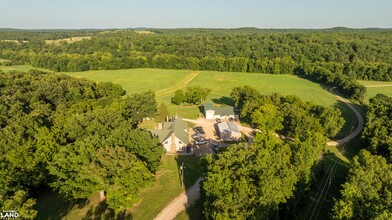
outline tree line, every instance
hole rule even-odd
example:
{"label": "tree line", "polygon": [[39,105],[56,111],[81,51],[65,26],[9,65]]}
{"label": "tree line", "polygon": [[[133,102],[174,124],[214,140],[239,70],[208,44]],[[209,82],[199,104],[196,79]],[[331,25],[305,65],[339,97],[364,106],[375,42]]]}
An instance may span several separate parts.
{"label": "tree line", "polygon": [[[48,34],[35,34],[28,43],[0,42],[0,58],[12,60],[16,64],[23,64],[28,63],[38,67],[46,68],[56,71],[78,71],[108,69],[139,68],[150,67],[159,68],[247,72],[256,72],[276,74],[294,74],[307,77],[318,82],[336,86],[348,97],[361,100],[364,95],[365,88],[356,83],[355,79],[390,81],[392,78],[391,31],[307,31],[301,32],[293,30],[281,31],[263,31],[255,29],[221,30],[183,30],[154,30],[156,34],[138,34],[130,30],[123,30],[100,32],[95,32],[93,39],[72,43],[62,43],[58,45],[47,45],[44,41]],[[11,37],[19,39],[17,33],[0,32],[0,40]],[[75,35],[74,32],[67,35]]]}
{"label": "tree line", "polygon": [[66,75],[49,73],[33,70],[28,73],[16,72],[4,73],[0,71],[0,177],[0,206],[2,210],[18,210],[21,218],[32,219],[38,214],[34,207],[38,188],[49,187],[69,200],[88,199],[94,191],[106,194],[106,204],[118,214],[140,199],[139,194],[144,187],[152,183],[154,174],[158,167],[163,150],[159,145],[159,140],[144,130],[136,129],[137,125],[143,118],[156,116],[157,108],[154,92],[125,95],[125,91],[118,85],[111,83],[96,83],[88,80],[72,78]]}

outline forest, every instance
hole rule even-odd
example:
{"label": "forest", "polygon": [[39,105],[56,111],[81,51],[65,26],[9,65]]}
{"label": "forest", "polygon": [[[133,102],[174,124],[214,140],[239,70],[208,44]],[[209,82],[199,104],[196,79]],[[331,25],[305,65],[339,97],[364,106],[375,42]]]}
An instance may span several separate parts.
{"label": "forest", "polygon": [[[241,144],[232,146],[222,153],[214,156],[209,154],[204,160],[204,175],[205,179],[203,183],[204,211],[206,219],[279,219],[279,217],[290,219],[300,218],[295,210],[301,209],[309,199],[307,192],[310,186],[315,180],[315,168],[320,162],[319,158],[326,143],[326,137],[334,136],[341,128],[344,120],[336,109],[319,106],[301,100],[294,96],[281,96],[277,94],[269,96],[262,95],[256,90],[248,86],[234,88],[231,94],[232,99],[234,99],[237,107],[241,107],[241,118],[248,120],[262,132],[256,134],[254,142],[251,146]],[[283,141],[275,136],[275,132],[290,136]]]}
{"label": "forest", "polygon": [[[336,87],[345,96],[363,105],[367,89],[356,80],[392,81],[392,30],[384,29],[352,30],[348,29],[308,30],[270,30],[242,28],[238,29],[153,29],[147,34],[138,33],[133,30],[39,30],[31,31],[7,29],[0,30],[0,65],[29,65],[53,70],[56,74],[32,70],[27,73],[18,72],[0,73],[0,201],[0,209],[5,210],[17,209],[22,218],[33,219],[38,215],[35,209],[37,192],[45,188],[57,192],[68,201],[86,199],[93,193],[101,192],[109,208],[119,213],[141,200],[140,193],[152,184],[164,153],[157,138],[137,126],[147,117],[163,122],[168,114],[168,107],[162,102],[158,108],[154,92],[127,94],[121,86],[108,82],[96,82],[64,75],[60,72],[136,68],[153,68],[222,71],[250,73],[293,74],[330,87]],[[230,98],[240,112],[241,121],[260,131],[256,134],[252,145],[238,144],[203,158],[201,164],[203,181],[201,187],[204,215],[206,219],[298,219],[307,202],[312,199],[309,191],[317,181],[328,138],[334,138],[346,123],[337,107],[327,107],[304,101],[293,95],[283,96],[279,94],[263,95],[251,86],[237,86],[231,91]],[[361,149],[346,166],[348,172],[338,197],[334,198],[329,218],[338,219],[392,219],[392,98],[379,93],[365,106],[366,122],[359,145]],[[212,89],[195,86],[177,90],[170,101],[177,105],[200,105],[210,94]],[[89,37],[75,42],[61,41],[49,44],[47,40],[69,39],[75,37]]]}
{"label": "forest", "polygon": [[[230,96],[241,110],[241,117],[260,130],[256,135],[252,145],[240,144],[228,148],[219,154],[205,156],[203,163],[203,175],[205,179],[202,188],[202,194],[205,219],[303,219],[297,210],[303,210],[311,200],[309,189],[317,180],[316,169],[319,173],[322,165],[320,158],[326,153],[324,149],[326,138],[335,135],[341,128],[343,120],[339,112],[332,108],[326,108],[302,101],[294,96],[281,96],[277,94],[267,96],[259,94],[255,89],[248,86],[234,88]],[[349,170],[346,181],[342,186],[339,197],[334,198],[334,205],[329,214],[330,219],[392,219],[391,191],[392,187],[392,166],[390,162],[392,145],[391,139],[392,127],[392,98],[380,94],[370,100],[366,117],[366,125],[363,134],[363,148],[348,166]],[[283,140],[276,138],[275,131],[288,136]]]}
{"label": "forest", "polygon": [[157,138],[152,137],[149,132],[136,128],[143,118],[156,116],[157,108],[154,93],[132,94],[125,96],[125,91],[118,85],[111,83],[97,83],[83,79],[79,79],[60,74],[48,73],[33,70],[28,73],[14,72],[6,73],[0,72],[0,177],[0,210],[18,210],[20,216],[26,219],[33,219],[38,212],[34,209],[36,195],[42,188],[49,187],[68,200],[87,199],[93,192],[103,192],[106,196],[106,204],[118,214],[140,199],[139,192],[152,183],[163,153]]}
{"label": "forest", "polygon": [[[28,64],[61,72],[68,71],[79,71],[109,69],[140,68],[150,67],[157,68],[249,72],[256,72],[276,74],[296,74],[314,81],[338,87],[341,92],[350,98],[362,101],[365,95],[366,89],[355,81],[355,79],[392,81],[392,53],[390,49],[392,45],[392,30],[331,30],[327,31],[317,30],[310,31],[290,30],[266,30],[249,28],[228,30],[212,29],[201,30],[197,29],[153,30],[151,34],[140,34],[130,30],[94,31],[33,32],[9,31],[0,32],[0,58],[11,60],[13,64]],[[91,36],[91,40],[84,40],[72,43],[64,42],[56,45],[46,44],[45,39],[60,39],[77,36]]]}

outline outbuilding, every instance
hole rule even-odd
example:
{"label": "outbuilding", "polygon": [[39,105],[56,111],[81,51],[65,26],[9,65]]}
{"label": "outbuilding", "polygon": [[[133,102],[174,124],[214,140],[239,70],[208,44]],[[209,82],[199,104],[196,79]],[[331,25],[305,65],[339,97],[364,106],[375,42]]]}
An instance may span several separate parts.
{"label": "outbuilding", "polygon": [[223,122],[217,124],[218,133],[221,140],[226,141],[240,141],[241,139],[241,133],[238,127],[235,123],[231,122]]}
{"label": "outbuilding", "polygon": [[222,119],[235,118],[236,116],[234,109],[234,107],[229,106],[219,107],[215,106],[211,103],[205,103],[204,106],[204,114],[207,120],[211,120],[219,118],[220,119]]}

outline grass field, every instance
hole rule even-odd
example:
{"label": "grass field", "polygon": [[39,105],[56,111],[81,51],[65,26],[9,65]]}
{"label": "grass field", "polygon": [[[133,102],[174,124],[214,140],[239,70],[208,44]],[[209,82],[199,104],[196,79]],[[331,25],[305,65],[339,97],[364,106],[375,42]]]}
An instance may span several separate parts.
{"label": "grass field", "polygon": [[83,36],[79,37],[75,37],[67,38],[52,40],[45,40],[45,43],[49,45],[55,44],[53,45],[55,45],[59,44],[63,42],[70,43],[72,43],[83,40],[88,40],[92,38],[91,36]]}
{"label": "grass field", "polygon": [[18,71],[27,72],[32,69],[36,69],[44,71],[50,71],[50,70],[38,68],[34,67],[30,65],[15,65],[13,66],[0,66],[0,70],[6,72],[14,71]]}
{"label": "grass field", "polygon": [[367,81],[359,80],[358,82],[366,87],[367,91],[367,100],[368,100],[373,97],[377,94],[379,93],[384,94],[388,96],[392,96],[392,82],[376,81]]}
{"label": "grass field", "polygon": [[128,94],[151,90],[156,92],[158,102],[163,102],[168,104],[168,108],[171,114],[177,113],[183,117],[190,118],[196,118],[200,112],[196,106],[177,106],[170,104],[170,100],[173,95],[175,90],[191,86],[199,86],[211,88],[211,95],[207,101],[212,101],[217,103],[230,104],[230,92],[236,86],[245,85],[249,85],[256,88],[263,94],[279,93],[283,95],[294,94],[307,101],[311,101],[317,104],[328,106],[336,104],[335,98],[328,91],[317,84],[293,75],[281,75],[261,74],[226,72],[202,71],[195,72],[188,70],[173,70],[151,69],[128,69],[124,70],[108,70],[80,72],[64,73],[71,76],[82,77],[97,81],[110,81],[122,85]]}

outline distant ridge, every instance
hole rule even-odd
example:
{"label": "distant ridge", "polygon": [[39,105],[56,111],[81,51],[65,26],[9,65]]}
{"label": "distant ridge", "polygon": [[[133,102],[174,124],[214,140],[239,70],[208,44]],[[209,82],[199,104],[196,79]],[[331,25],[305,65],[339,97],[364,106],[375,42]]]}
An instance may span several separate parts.
{"label": "distant ridge", "polygon": [[80,31],[97,32],[101,31],[120,30],[127,30],[144,31],[148,30],[152,31],[156,31],[163,30],[161,31],[182,30],[205,31],[217,30],[221,30],[255,32],[276,32],[305,31],[335,31],[339,32],[372,31],[391,31],[392,27],[390,28],[366,27],[368,28],[350,28],[341,26],[343,27],[319,28],[265,28],[249,27],[227,28],[166,28],[151,28],[147,27],[121,28],[92,28],[70,29],[63,29],[59,28],[53,29],[30,29],[8,28],[0,28],[0,32],[59,32]]}

